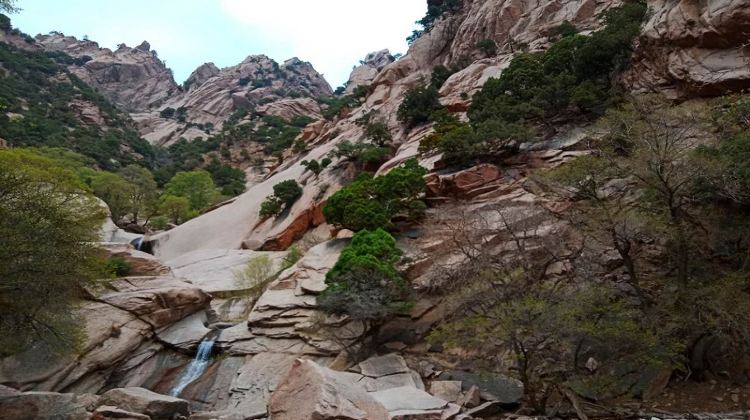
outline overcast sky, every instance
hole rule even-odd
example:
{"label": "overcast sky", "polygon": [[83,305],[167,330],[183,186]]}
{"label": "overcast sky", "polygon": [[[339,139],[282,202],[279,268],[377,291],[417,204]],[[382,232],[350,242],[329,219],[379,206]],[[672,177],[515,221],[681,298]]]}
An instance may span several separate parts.
{"label": "overcast sky", "polygon": [[127,0],[18,0],[22,11],[12,17],[14,26],[33,36],[55,30],[81,38],[86,35],[104,47],[113,48],[121,42],[134,47],[146,39],[172,70],[178,83],[183,82],[195,68],[205,62],[213,62],[221,68],[239,63],[248,55],[265,54],[279,62],[295,56],[310,62],[323,74],[334,88],[347,80],[352,67],[369,52],[389,48],[393,54],[406,51],[405,39],[414,29],[414,22],[423,16],[426,10],[426,0]]}

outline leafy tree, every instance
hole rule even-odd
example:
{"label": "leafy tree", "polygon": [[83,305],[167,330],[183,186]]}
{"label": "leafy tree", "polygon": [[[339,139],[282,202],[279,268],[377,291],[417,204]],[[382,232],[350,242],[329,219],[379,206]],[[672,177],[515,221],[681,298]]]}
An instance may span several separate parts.
{"label": "leafy tree", "polygon": [[[658,329],[659,323],[645,316],[638,305],[620,295],[615,285],[597,281],[580,284],[574,273],[588,268],[579,251],[567,249],[556,240],[565,231],[555,231],[545,235],[538,235],[536,221],[510,222],[510,216],[499,206],[491,222],[478,215],[464,215],[459,222],[448,224],[449,239],[467,261],[459,266],[447,267],[439,287],[454,297],[457,311],[447,317],[445,322],[433,331],[428,340],[452,347],[470,348],[478,346],[483,349],[481,359],[473,361],[477,367],[494,367],[503,363],[509,353],[512,359],[511,370],[524,383],[525,405],[535,412],[544,413],[553,397],[568,398],[576,405],[578,393],[598,398],[615,397],[628,392],[636,383],[640,373],[672,366],[679,358],[680,346]],[[486,235],[493,230],[510,239],[500,256],[488,251],[486,246],[492,247]],[[559,276],[548,276],[548,267],[563,260],[571,270]],[[595,367],[586,362],[591,358],[597,362]]]}
{"label": "leafy tree", "polygon": [[402,252],[395,246],[395,241],[391,235],[380,229],[371,232],[364,230],[355,234],[351,242],[342,252],[336,264],[326,275],[327,289],[318,297],[318,304],[324,311],[331,314],[347,315],[354,320],[369,322],[372,328],[387,318],[404,311],[411,303],[410,293],[405,281],[395,268]]}
{"label": "leafy tree", "polygon": [[159,206],[159,212],[162,214],[167,216],[171,222],[177,225],[184,222],[189,218],[191,205],[189,199],[186,197],[170,195],[166,195],[161,198]]}
{"label": "leafy tree", "polygon": [[131,189],[131,185],[120,176],[110,172],[98,172],[91,180],[91,187],[95,195],[100,198],[108,205],[112,219],[116,224],[122,221],[123,217],[128,213],[131,205],[130,197]]}
{"label": "leafy tree", "polygon": [[221,164],[215,157],[205,168],[210,174],[217,187],[220,188],[223,195],[232,197],[242,194],[245,190],[246,177],[244,171],[227,165]]}
{"label": "leafy tree", "polygon": [[342,141],[336,145],[336,149],[330,154],[338,158],[343,158],[361,166],[363,168],[368,164],[377,164],[386,160],[390,154],[390,148],[381,147],[371,144],[359,142],[360,143],[354,143],[347,141]]}
{"label": "leafy tree", "polygon": [[187,172],[179,172],[165,185],[165,193],[176,196],[185,197],[190,201],[191,210],[201,210],[207,207],[215,201],[219,196],[214,183],[209,173],[202,170]]}
{"label": "leafy tree", "polygon": [[0,150],[0,233],[3,239],[0,244],[0,356],[7,356],[43,343],[61,351],[75,348],[82,331],[73,309],[84,288],[93,286],[97,277],[102,273],[102,260],[98,257],[94,244],[99,240],[98,233],[106,214],[73,172],[58,166],[52,161],[24,149],[10,150]]}
{"label": "leafy tree", "polygon": [[414,31],[407,39],[407,41],[410,45],[417,39],[432,28],[436,20],[447,14],[455,13],[461,10],[463,6],[463,0],[445,0],[440,2],[428,2],[428,9],[426,14],[423,18],[416,22],[422,29]]}
{"label": "leafy tree", "polygon": [[157,205],[158,196],[157,185],[151,173],[148,169],[135,165],[129,165],[120,171],[120,176],[128,183],[129,199],[129,211],[132,217],[133,222],[138,223],[141,213],[146,212],[147,219],[154,213]]}
{"label": "leafy tree", "polygon": [[300,163],[303,167],[312,172],[317,176],[322,172],[322,170],[329,166],[332,162],[330,158],[324,158],[319,162],[316,160],[309,160],[311,161],[304,160]]}
{"label": "leafy tree", "polygon": [[9,13],[15,13],[20,10],[16,7],[16,0],[0,0],[0,12]]}
{"label": "leafy tree", "polygon": [[429,122],[434,112],[442,108],[440,103],[438,90],[433,85],[428,86],[419,86],[411,89],[406,92],[404,99],[398,110],[397,114],[399,121],[406,123],[411,126],[415,126]]}
{"label": "leafy tree", "polygon": [[283,209],[288,209],[303,195],[303,190],[295,180],[285,180],[273,186],[274,194],[266,198],[266,200],[261,204],[260,215],[262,217],[270,217],[279,215]]}
{"label": "leafy tree", "polygon": [[287,207],[291,207],[302,195],[303,191],[299,184],[294,180],[286,180],[274,185],[273,189],[274,191],[274,195],[280,199],[283,204]]}
{"label": "leafy tree", "polygon": [[275,277],[274,264],[268,255],[260,255],[249,260],[243,269],[235,273],[235,283],[240,287],[247,290],[248,298],[253,301],[259,298],[267,286]]}
{"label": "leafy tree", "polygon": [[365,134],[373,143],[379,147],[384,148],[390,145],[392,141],[392,136],[390,131],[385,123],[381,121],[377,121],[369,123],[365,126]]}
{"label": "leafy tree", "polygon": [[330,223],[355,231],[365,229],[392,228],[392,221],[397,216],[409,221],[415,221],[421,217],[426,206],[421,199],[426,187],[423,178],[427,171],[412,159],[402,167],[395,168],[385,175],[375,178],[368,174],[361,174],[350,184],[329,198],[323,210],[326,220]]}

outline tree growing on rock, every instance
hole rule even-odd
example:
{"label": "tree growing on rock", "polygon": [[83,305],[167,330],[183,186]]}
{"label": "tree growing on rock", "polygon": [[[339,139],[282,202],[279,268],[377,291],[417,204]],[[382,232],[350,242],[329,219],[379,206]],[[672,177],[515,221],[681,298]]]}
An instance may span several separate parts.
{"label": "tree growing on rock", "polygon": [[404,311],[411,303],[409,289],[405,281],[395,267],[402,254],[395,244],[395,239],[381,228],[373,231],[363,230],[355,234],[351,242],[342,252],[336,264],[326,275],[327,288],[318,298],[318,306],[327,313],[335,315],[346,315],[352,320],[365,322],[372,327],[391,316]]}
{"label": "tree growing on rock", "polygon": [[273,186],[274,193],[265,200],[261,205],[260,216],[265,218],[278,216],[284,209],[289,209],[302,196],[303,191],[300,185],[294,180],[286,180]]}
{"label": "tree growing on rock", "polygon": [[97,277],[103,273],[103,261],[97,254],[94,244],[99,240],[98,233],[106,214],[73,172],[59,166],[49,159],[41,157],[30,151],[18,149],[14,150],[0,150],[0,235],[3,239],[0,243],[0,358],[30,348],[35,344],[45,344],[59,350],[74,349],[82,331],[75,316],[74,307],[77,300],[81,298],[84,289],[93,286]]}
{"label": "tree growing on rock", "polygon": [[380,228],[392,229],[394,220],[398,217],[405,221],[416,221],[423,215],[426,206],[422,198],[426,188],[423,177],[428,172],[418,164],[416,160],[411,159],[402,167],[395,168],[385,175],[378,177],[373,177],[367,173],[360,174],[356,180],[329,198],[323,210],[323,214],[328,222],[354,231],[365,229],[374,230]]}

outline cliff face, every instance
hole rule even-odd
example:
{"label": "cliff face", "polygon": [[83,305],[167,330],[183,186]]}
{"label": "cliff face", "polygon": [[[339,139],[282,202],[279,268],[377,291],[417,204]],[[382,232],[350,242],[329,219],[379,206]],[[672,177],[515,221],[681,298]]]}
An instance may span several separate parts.
{"label": "cliff face", "polygon": [[78,60],[76,64],[69,65],[69,69],[88,84],[95,88],[123,110],[129,112],[141,112],[157,107],[179,92],[179,87],[175,82],[170,71],[145,41],[134,49],[123,44],[115,51],[100,47],[96,42],[77,39],[73,37],[55,34],[37,36],[36,41],[47,51],[61,51]]}
{"label": "cliff face", "polygon": [[722,0],[703,2],[679,0],[653,0],[648,2],[652,13],[639,40],[631,69],[627,76],[627,80],[633,88],[642,91],[660,91],[674,98],[685,98],[692,95],[713,96],[750,87],[750,3],[740,0]]}

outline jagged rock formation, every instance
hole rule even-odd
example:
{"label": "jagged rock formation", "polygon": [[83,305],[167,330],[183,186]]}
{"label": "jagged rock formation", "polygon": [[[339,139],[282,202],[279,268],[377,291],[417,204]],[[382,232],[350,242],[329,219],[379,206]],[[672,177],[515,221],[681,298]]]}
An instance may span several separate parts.
{"label": "jagged rock formation", "polygon": [[[325,79],[308,63],[294,57],[280,65],[265,55],[249,56],[238,65],[220,69],[212,63],[203,64],[194,71],[181,88],[176,84],[171,73],[146,41],[134,49],[122,44],[114,51],[99,46],[96,42],[78,39],[57,33],[36,36],[37,43],[47,51],[61,51],[75,59],[68,67],[76,75],[103,94],[122,109],[130,113],[144,138],[155,144],[168,144],[182,138],[190,140],[198,137],[209,138],[214,130],[221,129],[225,121],[236,111],[243,108],[250,109],[264,105],[266,110],[257,110],[262,115],[276,115],[284,117],[304,116],[320,118],[320,109],[310,103],[312,99],[331,95],[332,91]],[[168,107],[175,109],[186,108],[182,118],[161,116],[159,112]],[[96,124],[97,116],[91,112],[81,112],[88,121]],[[274,106],[281,99],[281,104]]]}
{"label": "jagged rock formation", "polygon": [[[308,108],[295,104],[295,97],[304,97],[299,99],[305,105],[314,98],[327,96],[332,93],[330,86],[314,69],[311,64],[295,58],[288,60],[281,65],[264,55],[248,57],[238,65],[219,70],[211,64],[204,64],[195,71],[186,82],[184,92],[172,97],[160,108],[147,113],[132,114],[141,129],[142,136],[153,143],[164,144],[177,140],[180,136],[189,139],[197,137],[209,138],[211,130],[202,130],[188,125],[210,125],[220,130],[225,121],[237,110],[242,108],[251,109],[255,108],[260,114],[290,116],[302,115],[320,119],[320,112],[317,106]],[[187,111],[185,122],[160,117],[159,110],[168,107],[176,109],[185,107]],[[278,111],[291,106],[293,111]],[[260,105],[265,106],[266,112],[261,110]]]}
{"label": "jagged rock formation", "polygon": [[60,34],[53,33],[48,35],[40,35],[35,39],[45,50],[63,51],[78,61],[69,67],[74,74],[99,91],[120,108],[128,112],[140,112],[159,106],[172,96],[179,92],[179,88],[173,79],[171,72],[145,41],[135,49],[122,44],[114,51],[99,46],[96,42],[78,39]]}
{"label": "jagged rock formation", "polygon": [[349,94],[353,93],[357,87],[364,86],[368,86],[375,78],[383,68],[395,61],[395,57],[391,55],[389,50],[385,49],[380,51],[370,53],[362,60],[360,65],[354,68],[346,84],[346,88],[343,94]]}

